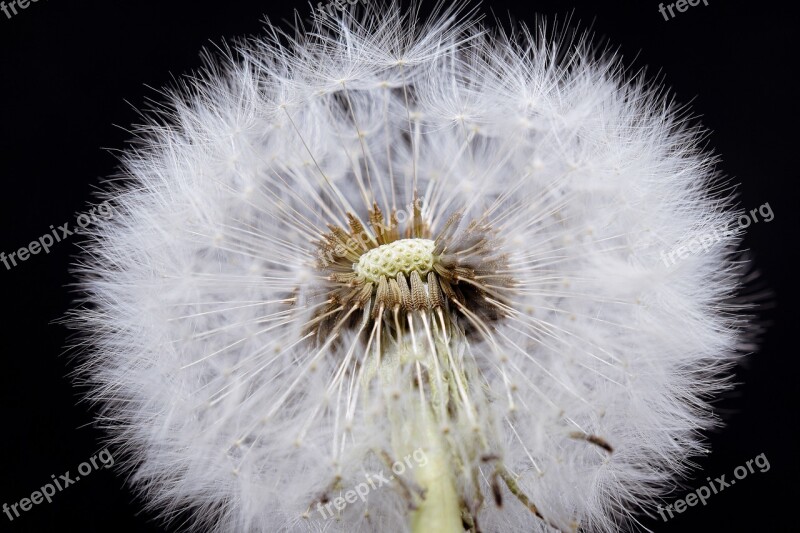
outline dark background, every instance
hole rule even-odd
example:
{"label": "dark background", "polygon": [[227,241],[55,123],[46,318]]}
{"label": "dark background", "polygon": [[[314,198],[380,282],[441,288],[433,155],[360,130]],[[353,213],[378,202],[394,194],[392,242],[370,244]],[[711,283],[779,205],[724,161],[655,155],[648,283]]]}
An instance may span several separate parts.
{"label": "dark background", "polygon": [[[776,217],[748,228],[744,244],[754,253],[763,283],[775,292],[773,306],[761,314],[768,327],[760,352],[743,363],[736,373],[741,385],[716,403],[727,427],[709,435],[713,454],[698,461],[700,468],[669,501],[703,485],[708,476],[732,475],[734,468],[764,452],[771,465],[769,472],[757,472],[665,524],[659,518],[641,520],[655,531],[792,531],[798,506],[797,413],[798,404],[797,287],[792,276],[797,269],[798,177],[796,54],[792,41],[794,17],[771,2],[711,0],[665,22],[655,1],[535,0],[515,4],[493,0],[482,4],[507,24],[511,18],[533,24],[537,15],[567,17],[618,47],[628,65],[662,75],[680,102],[689,103],[711,133],[708,144],[723,157],[720,170],[739,181],[742,206],[751,210],[768,201]],[[138,120],[137,111],[176,77],[201,65],[199,50],[227,38],[259,34],[265,15],[278,24],[291,22],[294,8],[305,18],[311,8],[302,2],[239,1],[235,2],[40,0],[9,20],[0,11],[0,179],[0,251],[11,253],[49,231],[49,225],[74,224],[76,213],[83,211],[103,178],[114,174],[117,162],[113,151],[124,147],[130,135],[123,129]],[[74,365],[63,353],[68,331],[54,322],[70,307],[68,266],[78,251],[79,238],[71,238],[9,270],[0,265],[3,314],[0,371],[0,443],[0,503],[15,503],[63,472],[71,471],[101,449],[102,433],[91,426],[91,412],[66,376]],[[52,503],[41,503],[12,522],[0,513],[1,531],[48,531],[63,527],[83,531],[163,531],[155,517],[145,512],[121,475],[101,469],[56,495]]]}

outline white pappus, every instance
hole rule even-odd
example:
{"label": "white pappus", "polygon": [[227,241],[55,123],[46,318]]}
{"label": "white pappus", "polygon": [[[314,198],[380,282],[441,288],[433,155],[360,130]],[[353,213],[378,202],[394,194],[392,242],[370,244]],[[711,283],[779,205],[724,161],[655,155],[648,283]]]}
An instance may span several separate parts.
{"label": "white pappus", "polygon": [[[370,4],[332,17],[315,14],[310,29],[287,33],[268,23],[266,35],[223,50],[200,75],[185,79],[147,120],[123,158],[126,180],[112,182],[104,196],[119,215],[94,227],[77,268],[83,299],[68,320],[84,334],[76,347],[83,362],[76,371],[138,492],[170,522],[210,531],[613,531],[635,525],[635,514],[647,513],[704,448],[701,429],[715,423],[706,401],[727,385],[726,370],[747,346],[747,318],[733,301],[742,283],[743,265],[736,258],[739,235],[727,235],[705,251],[668,266],[659,257],[664,250],[736,219],[734,200],[715,170],[716,158],[700,148],[703,133],[655,86],[625,72],[617,60],[595,52],[584,37],[564,37],[561,29],[487,31],[473,11],[438,6],[427,22],[419,22],[418,9]],[[403,474],[351,497],[359,483],[387,476],[397,462],[406,464]]]}

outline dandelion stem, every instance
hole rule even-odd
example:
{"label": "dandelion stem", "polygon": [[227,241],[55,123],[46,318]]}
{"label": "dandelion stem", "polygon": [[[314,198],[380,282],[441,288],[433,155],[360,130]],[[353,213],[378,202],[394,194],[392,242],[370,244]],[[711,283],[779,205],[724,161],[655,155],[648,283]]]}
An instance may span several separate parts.
{"label": "dandelion stem", "polygon": [[429,407],[421,406],[421,416],[417,417],[417,433],[421,441],[426,443],[425,447],[427,462],[415,469],[415,479],[424,491],[424,499],[412,514],[411,519],[412,533],[421,533],[437,532],[446,533],[463,533],[460,504],[451,470],[452,466],[446,443]]}

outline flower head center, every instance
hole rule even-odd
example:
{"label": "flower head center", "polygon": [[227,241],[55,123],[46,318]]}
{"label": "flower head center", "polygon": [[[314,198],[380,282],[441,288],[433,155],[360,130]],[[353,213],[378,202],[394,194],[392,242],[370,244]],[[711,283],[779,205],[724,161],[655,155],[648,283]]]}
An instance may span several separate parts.
{"label": "flower head center", "polygon": [[405,322],[400,320],[401,313],[407,317],[409,329],[418,314],[438,316],[440,329],[445,329],[444,317],[458,312],[463,318],[463,328],[469,335],[484,323],[502,318],[510,307],[510,297],[514,282],[509,274],[508,257],[502,251],[501,241],[488,223],[481,218],[462,225],[462,213],[453,212],[439,231],[433,234],[429,222],[422,214],[421,205],[416,195],[404,230],[400,228],[396,210],[392,208],[387,220],[377,203],[368,212],[368,226],[352,213],[347,213],[347,227],[330,224],[317,243],[316,269],[325,275],[311,296],[318,299],[317,310],[308,322],[307,331],[313,333],[317,342],[325,342],[334,333],[344,328],[362,331],[371,322],[385,325],[379,330],[398,339],[407,333]]}
{"label": "flower head center", "polygon": [[436,244],[433,240],[418,238],[406,238],[382,245],[363,254],[353,266],[354,271],[361,277],[371,282],[377,283],[381,277],[394,278],[400,273],[410,277],[411,272],[415,271],[423,278],[433,270],[435,259],[433,253]]}

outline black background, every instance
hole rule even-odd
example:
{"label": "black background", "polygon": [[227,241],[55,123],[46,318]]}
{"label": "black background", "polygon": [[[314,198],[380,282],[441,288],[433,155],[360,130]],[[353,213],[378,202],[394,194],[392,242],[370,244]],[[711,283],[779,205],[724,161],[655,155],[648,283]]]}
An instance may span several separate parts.
{"label": "black background", "polygon": [[[760,353],[747,359],[736,371],[740,386],[715,404],[727,427],[709,435],[713,454],[698,460],[699,469],[670,500],[705,484],[707,476],[731,475],[736,467],[764,452],[771,470],[756,473],[666,523],[644,517],[642,523],[656,531],[796,531],[800,475],[796,455],[798,414],[797,285],[792,283],[797,266],[798,178],[796,51],[792,45],[793,16],[772,2],[711,0],[665,22],[653,0],[614,1],[536,0],[515,4],[493,0],[482,3],[486,14],[534,24],[537,15],[571,17],[574,25],[593,28],[597,36],[618,47],[628,65],[654,75],[661,74],[680,102],[689,103],[704,125],[712,130],[708,144],[723,157],[720,170],[739,181],[742,206],[751,210],[768,201],[775,215],[773,222],[753,224],[746,233],[745,246],[753,251],[764,284],[774,290],[774,304],[761,315],[768,328]],[[259,34],[265,17],[288,26],[295,8],[305,18],[311,7],[301,2],[237,2],[40,0],[9,20],[0,12],[0,179],[0,251],[11,253],[49,231],[49,225],[74,224],[76,214],[83,211],[103,178],[114,174],[117,163],[113,150],[123,148],[130,135],[123,129],[138,120],[137,110],[174,78],[200,66],[200,49],[228,38]],[[68,266],[79,249],[74,237],[8,271],[0,264],[2,295],[2,349],[0,353],[1,503],[15,503],[63,472],[71,471],[102,448],[102,433],[91,426],[92,414],[66,376],[73,364],[63,353],[68,331],[54,323],[70,306]],[[146,513],[121,476],[101,469],[10,522],[0,513],[0,531],[47,531],[64,528],[86,531],[163,531],[154,515]]]}

